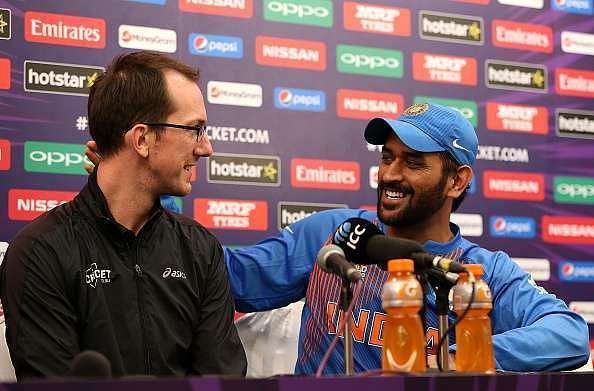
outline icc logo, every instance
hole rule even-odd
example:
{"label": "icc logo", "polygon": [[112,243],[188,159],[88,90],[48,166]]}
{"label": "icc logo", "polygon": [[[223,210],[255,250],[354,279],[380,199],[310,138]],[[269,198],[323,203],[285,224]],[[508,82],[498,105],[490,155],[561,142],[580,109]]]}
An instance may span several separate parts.
{"label": "icc logo", "polygon": [[200,53],[207,51],[208,46],[209,42],[207,38],[202,35],[198,35],[194,38],[193,42],[193,46],[196,51]]}
{"label": "icc logo", "polygon": [[290,90],[286,89],[282,89],[279,93],[278,96],[279,102],[284,105],[289,105],[291,102],[293,98],[293,94]]}

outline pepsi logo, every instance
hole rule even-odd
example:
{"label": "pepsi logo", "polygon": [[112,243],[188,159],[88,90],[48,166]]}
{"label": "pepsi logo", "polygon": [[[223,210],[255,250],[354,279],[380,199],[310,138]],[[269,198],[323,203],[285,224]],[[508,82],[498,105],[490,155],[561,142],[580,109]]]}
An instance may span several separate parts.
{"label": "pepsi logo", "polygon": [[198,35],[194,38],[193,43],[194,49],[198,52],[204,52],[207,50],[209,42],[207,38],[203,35]]}
{"label": "pepsi logo", "polygon": [[565,276],[570,276],[574,274],[575,267],[574,266],[572,263],[565,263],[562,268],[562,274]]}
{"label": "pepsi logo", "polygon": [[506,220],[502,218],[497,218],[494,223],[494,227],[496,231],[500,232],[505,230],[506,226]]}
{"label": "pepsi logo", "polygon": [[286,89],[284,89],[280,91],[279,96],[279,100],[281,104],[286,105],[290,104],[293,98],[293,94],[290,90]]}

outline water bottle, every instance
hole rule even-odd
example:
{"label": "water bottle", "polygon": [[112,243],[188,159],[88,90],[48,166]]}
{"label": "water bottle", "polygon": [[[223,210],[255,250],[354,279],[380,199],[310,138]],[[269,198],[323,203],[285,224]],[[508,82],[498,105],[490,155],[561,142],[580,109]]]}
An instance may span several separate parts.
{"label": "water bottle", "polygon": [[426,372],[426,349],[425,338],[419,312],[423,305],[423,297],[421,285],[413,274],[415,264],[409,259],[389,260],[388,267],[389,276],[383,288],[382,297],[382,305],[387,314],[387,318],[383,331],[382,362],[382,369],[409,372]]}
{"label": "water bottle", "polygon": [[[469,310],[463,319],[456,325],[456,372],[471,372],[494,373],[494,356],[492,342],[492,332],[490,319],[488,315],[492,308],[491,290],[482,278],[484,272],[481,264],[468,264],[464,267],[473,274],[475,279],[475,289],[474,300]],[[454,310],[459,318],[470,303],[472,288],[468,273],[461,273],[453,292]]]}

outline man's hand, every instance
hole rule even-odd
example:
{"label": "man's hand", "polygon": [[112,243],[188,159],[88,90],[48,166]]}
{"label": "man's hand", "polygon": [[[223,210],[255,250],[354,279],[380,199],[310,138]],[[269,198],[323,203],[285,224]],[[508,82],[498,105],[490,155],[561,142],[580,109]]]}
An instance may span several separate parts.
{"label": "man's hand", "polygon": [[92,141],[87,141],[86,146],[85,153],[86,157],[94,164],[85,164],[84,169],[90,174],[93,172],[94,168],[99,162],[101,160],[101,156],[97,153],[97,146],[96,142],[91,140]]}
{"label": "man's hand", "polygon": [[[431,368],[438,368],[437,361],[437,355],[428,355],[428,367]],[[450,371],[451,370],[455,371],[456,367],[455,362],[455,355],[451,353],[449,353],[449,358],[448,362]]]}

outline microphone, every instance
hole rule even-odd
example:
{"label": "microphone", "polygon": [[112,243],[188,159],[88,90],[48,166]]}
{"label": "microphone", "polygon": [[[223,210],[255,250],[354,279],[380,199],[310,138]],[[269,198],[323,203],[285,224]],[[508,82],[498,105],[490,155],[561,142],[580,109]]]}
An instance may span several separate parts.
{"label": "microphone", "polygon": [[357,264],[375,264],[387,271],[387,264],[390,259],[409,258],[415,262],[415,268],[419,271],[434,267],[446,272],[459,273],[467,271],[460,263],[444,257],[431,255],[424,251],[420,244],[412,240],[385,236],[374,224],[367,220],[359,218],[351,218],[340,224],[333,237],[333,243],[337,245],[344,250],[346,259]]}
{"label": "microphone", "polygon": [[108,379],[112,377],[111,364],[109,360],[102,354],[96,351],[86,350],[76,355],[67,374],[68,377],[83,378]]}
{"label": "microphone", "polygon": [[318,251],[317,261],[318,265],[326,272],[335,274],[352,282],[360,281],[362,277],[360,272],[348,261],[346,260],[344,251],[338,246],[331,244],[323,247]]}

